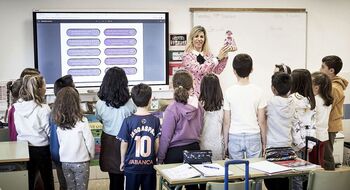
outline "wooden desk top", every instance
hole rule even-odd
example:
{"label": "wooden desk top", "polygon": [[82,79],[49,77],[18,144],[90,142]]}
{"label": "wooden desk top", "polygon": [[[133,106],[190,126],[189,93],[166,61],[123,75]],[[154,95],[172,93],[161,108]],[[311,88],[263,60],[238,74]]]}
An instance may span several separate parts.
{"label": "wooden desk top", "polygon": [[[174,185],[179,185],[195,183],[204,183],[210,181],[221,181],[221,183],[224,179],[224,176],[206,177],[198,177],[186,179],[181,179],[173,180],[167,177],[162,171],[164,169],[175,167],[180,165],[180,163],[175,163],[177,164],[171,164],[155,165],[154,168],[169,184]],[[249,177],[252,178],[267,178],[275,176],[287,177],[293,175],[308,174],[311,170],[315,170],[315,168],[302,171],[291,170],[286,172],[280,173],[270,174],[270,175],[262,171],[257,170],[250,167],[249,170]],[[243,164],[239,164],[237,165],[229,165],[229,170],[234,174],[230,175],[229,174],[229,179],[244,179],[245,169],[245,165]],[[250,163],[266,160],[263,158],[250,158],[252,159],[248,159]],[[224,166],[225,159],[220,161],[214,161],[214,163],[217,163],[223,166]]]}
{"label": "wooden desk top", "polygon": [[20,162],[29,161],[29,156],[28,143],[24,141],[14,141],[10,142],[0,142],[0,163]]}
{"label": "wooden desk top", "polygon": [[[178,163],[174,164],[170,164],[154,165],[154,169],[167,181],[172,185],[178,185],[195,183],[199,183],[203,182],[204,183],[210,181],[222,181],[224,180],[224,176],[203,177],[199,177],[184,179],[176,179],[176,180],[168,178],[162,171],[164,169],[172,168],[181,165],[181,163]],[[236,165],[229,165],[229,170],[234,174],[230,175],[229,174],[229,179],[244,179],[244,168],[242,169]],[[223,166],[224,166],[225,159],[220,161],[214,161],[214,163],[217,163]]]}

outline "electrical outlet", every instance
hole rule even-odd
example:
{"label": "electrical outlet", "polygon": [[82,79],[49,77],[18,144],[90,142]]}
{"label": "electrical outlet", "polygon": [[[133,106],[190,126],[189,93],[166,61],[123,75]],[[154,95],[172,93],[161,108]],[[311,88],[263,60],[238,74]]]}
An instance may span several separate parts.
{"label": "electrical outlet", "polygon": [[151,102],[151,110],[155,110],[159,109],[159,100],[155,99],[154,98]]}

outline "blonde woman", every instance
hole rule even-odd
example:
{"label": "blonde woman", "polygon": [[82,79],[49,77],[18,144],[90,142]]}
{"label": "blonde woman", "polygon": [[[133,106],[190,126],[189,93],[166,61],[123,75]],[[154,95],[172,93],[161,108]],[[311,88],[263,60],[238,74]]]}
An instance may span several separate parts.
{"label": "blonde woman", "polygon": [[216,57],[210,52],[207,39],[207,34],[205,28],[201,26],[195,26],[191,31],[189,37],[189,41],[184,52],[182,61],[183,67],[187,70],[193,75],[194,84],[194,92],[197,97],[199,97],[200,89],[200,83],[204,75],[210,73],[220,74],[224,69],[227,63],[228,57],[228,51],[236,51],[237,47],[225,46],[220,49],[219,53]]}

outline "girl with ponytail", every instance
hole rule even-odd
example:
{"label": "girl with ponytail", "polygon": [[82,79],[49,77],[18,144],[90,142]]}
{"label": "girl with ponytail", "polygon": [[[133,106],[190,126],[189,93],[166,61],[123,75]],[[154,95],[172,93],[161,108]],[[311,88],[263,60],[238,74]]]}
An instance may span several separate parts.
{"label": "girl with ponytail", "polygon": [[44,78],[40,75],[25,75],[22,80],[23,84],[19,92],[19,100],[14,105],[15,110],[14,115],[14,121],[18,135],[17,136],[17,141],[27,141],[29,146],[29,155],[30,159],[27,165],[29,177],[29,190],[35,189],[35,178],[37,173],[40,172],[44,185],[44,189],[47,190],[54,189],[53,177],[50,151],[49,146],[49,132],[50,134],[49,124],[50,108],[45,102],[46,84]]}
{"label": "girl with ponytail", "polygon": [[197,98],[193,94],[193,79],[191,74],[185,70],[179,70],[173,75],[174,98],[175,101],[168,106],[165,111],[162,128],[162,134],[160,138],[158,157],[158,163],[179,163],[183,162],[183,150],[200,150],[199,144],[200,134],[203,124],[203,117],[204,111]]}

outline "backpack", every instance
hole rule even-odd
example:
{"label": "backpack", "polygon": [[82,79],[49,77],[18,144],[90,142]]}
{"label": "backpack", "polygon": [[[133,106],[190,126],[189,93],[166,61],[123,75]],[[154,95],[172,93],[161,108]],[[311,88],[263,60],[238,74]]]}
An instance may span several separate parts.
{"label": "backpack", "polygon": [[57,134],[57,125],[53,120],[51,116],[49,121],[50,131],[50,150],[52,159],[56,164],[60,164],[60,160],[59,149],[60,147]]}

